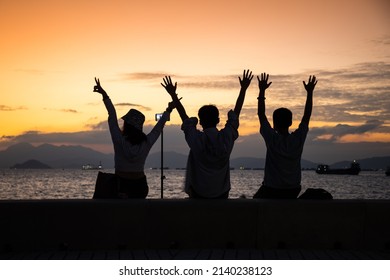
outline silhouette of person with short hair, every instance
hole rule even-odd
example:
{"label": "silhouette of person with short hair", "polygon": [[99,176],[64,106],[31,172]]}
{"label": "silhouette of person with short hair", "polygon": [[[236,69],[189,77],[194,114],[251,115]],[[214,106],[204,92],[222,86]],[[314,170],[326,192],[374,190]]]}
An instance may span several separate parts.
{"label": "silhouette of person with short hair", "polygon": [[167,108],[160,119],[148,135],[143,132],[143,124],[145,120],[145,116],[139,111],[135,109],[130,109],[128,113],[122,117],[123,121],[123,130],[119,128],[117,116],[115,108],[105,90],[101,87],[99,79],[95,79],[96,84],[94,87],[94,92],[98,92],[102,95],[105,106],[108,112],[108,120],[109,128],[114,148],[115,173],[119,179],[120,192],[120,197],[125,198],[144,198],[147,196],[149,189],[144,171],[145,162],[151,148],[158,138],[174,107],[173,101],[169,103]]}
{"label": "silhouette of person with short hair", "polygon": [[265,142],[267,148],[264,175],[264,179],[262,185],[254,196],[254,198],[297,198],[301,190],[301,157],[303,150],[304,144],[309,128],[309,123],[312,111],[313,99],[313,92],[318,80],[314,76],[310,76],[307,84],[303,81],[307,94],[306,102],[303,116],[298,129],[289,134],[289,128],[292,124],[292,112],[286,108],[280,108],[275,110],[273,114],[273,120],[274,128],[272,128],[265,114],[265,91],[273,82],[268,83],[269,74],[263,73],[260,78],[257,76],[259,89],[258,104],[258,115],[260,123],[260,132]]}
{"label": "silhouette of person with short hair", "polygon": [[198,110],[199,122],[203,129],[203,132],[196,128],[198,121],[196,117],[189,118],[176,93],[177,83],[173,84],[170,76],[166,76],[163,80],[162,85],[170,95],[183,122],[181,127],[184,132],[186,141],[190,149],[187,164],[185,184],[185,192],[192,198],[209,198],[213,199],[218,198],[224,199],[228,198],[231,186],[230,181],[230,170],[229,159],[234,145],[234,141],[238,138],[239,117],[245,97],[246,91],[250,84],[253,76],[251,71],[247,70],[243,72],[243,77],[238,77],[241,87],[234,110],[228,111],[228,119],[223,129],[218,130],[217,126],[220,121],[218,108],[213,105],[205,105]]}

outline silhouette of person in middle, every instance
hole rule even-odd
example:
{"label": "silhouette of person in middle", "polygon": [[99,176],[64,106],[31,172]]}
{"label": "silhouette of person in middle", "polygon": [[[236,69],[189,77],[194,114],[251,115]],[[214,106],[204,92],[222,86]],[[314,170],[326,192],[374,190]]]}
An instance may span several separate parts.
{"label": "silhouette of person in middle", "polygon": [[301,157],[303,150],[304,144],[309,128],[309,123],[312,111],[313,99],[313,92],[316,85],[317,81],[315,76],[310,76],[307,84],[303,81],[307,94],[304,112],[299,128],[293,132],[289,134],[289,128],[292,124],[292,112],[286,108],[280,108],[275,110],[273,114],[273,120],[274,128],[272,128],[265,114],[265,91],[273,82],[268,83],[269,74],[263,73],[260,78],[257,76],[259,89],[258,104],[258,115],[260,123],[260,132],[264,139],[267,148],[264,175],[264,179],[262,185],[254,196],[254,198],[271,198],[280,199],[297,198],[301,190]]}
{"label": "silhouette of person in middle", "polygon": [[224,199],[228,198],[231,186],[230,181],[230,170],[229,159],[234,145],[234,141],[238,138],[239,117],[245,97],[246,91],[250,84],[253,76],[251,71],[246,70],[239,79],[241,87],[234,110],[228,111],[228,119],[223,129],[218,130],[217,126],[220,120],[218,108],[213,105],[205,105],[198,110],[199,121],[204,131],[201,131],[196,128],[198,121],[196,117],[189,118],[176,93],[177,83],[173,84],[170,76],[166,76],[163,80],[162,85],[170,95],[179,114],[183,122],[181,127],[184,132],[186,141],[190,149],[187,165],[185,184],[185,192],[192,198]]}

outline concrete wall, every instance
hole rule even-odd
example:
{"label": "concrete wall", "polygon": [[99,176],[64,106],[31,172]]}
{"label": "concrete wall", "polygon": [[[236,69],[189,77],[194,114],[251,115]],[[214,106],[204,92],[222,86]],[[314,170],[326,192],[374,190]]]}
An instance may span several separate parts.
{"label": "concrete wall", "polygon": [[238,199],[231,200],[64,200],[0,201],[0,252],[68,249],[73,250],[124,249],[209,248],[245,248],[268,249],[278,248],[295,249],[390,249],[390,201],[380,200],[335,200],[331,201],[297,200],[276,201],[272,200],[252,200]]}

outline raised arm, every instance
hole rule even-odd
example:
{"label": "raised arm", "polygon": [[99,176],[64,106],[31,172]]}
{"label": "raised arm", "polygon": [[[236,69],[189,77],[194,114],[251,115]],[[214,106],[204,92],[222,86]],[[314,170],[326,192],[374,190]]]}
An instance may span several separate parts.
{"label": "raised arm", "polygon": [[183,122],[190,117],[187,116],[185,109],[181,102],[176,93],[177,84],[176,82],[174,86],[173,84],[170,76],[165,76],[165,78],[163,78],[163,82],[165,82],[160,84],[164,87],[171,97],[174,105],[176,108]]}
{"label": "raised arm", "polygon": [[310,76],[307,85],[304,80],[303,82],[304,86],[307,93],[307,97],[305,105],[304,114],[301,121],[302,122],[307,124],[308,127],[312,111],[313,101],[313,92],[316,85],[318,81],[315,76]]}
{"label": "raised arm", "polygon": [[266,121],[267,123],[268,121],[265,112],[265,92],[268,87],[272,84],[272,82],[268,83],[269,74],[263,73],[262,73],[260,77],[260,79],[257,75],[259,89],[258,104],[258,115],[260,123],[261,124]]}
{"label": "raised arm", "polygon": [[101,87],[99,79],[95,78],[96,86],[95,84],[93,92],[97,92],[101,94],[103,98],[103,102],[107,110],[108,114],[108,120],[109,128],[111,136],[113,143],[117,143],[118,144],[122,143],[122,134],[118,124],[116,111],[115,108],[105,90]]}
{"label": "raised arm", "polygon": [[99,79],[98,80],[95,76],[95,80],[96,84],[94,87],[94,90],[92,91],[100,93],[102,95],[103,99],[104,101],[104,99],[108,99],[109,97],[104,89],[101,87]]}
{"label": "raised arm", "polygon": [[105,90],[104,90],[100,84],[100,80],[95,77],[95,80],[96,84],[93,91],[96,92],[100,93],[102,95],[103,101],[108,112],[109,116],[109,122],[114,120],[115,122],[117,119],[116,111],[108,95]]}
{"label": "raised arm", "polygon": [[248,70],[244,70],[243,74],[243,78],[239,77],[239,80],[241,87],[236,103],[234,110],[234,111],[238,118],[240,114],[244,101],[246,93],[246,91],[250,84],[253,77],[252,72],[253,71]]}

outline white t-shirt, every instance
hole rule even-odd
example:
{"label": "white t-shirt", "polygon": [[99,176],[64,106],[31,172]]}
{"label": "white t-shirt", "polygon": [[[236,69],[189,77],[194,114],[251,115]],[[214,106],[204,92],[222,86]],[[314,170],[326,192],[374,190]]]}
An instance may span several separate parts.
{"label": "white t-shirt", "polygon": [[239,123],[236,114],[231,110],[228,114],[228,120],[224,128],[219,131],[217,128],[206,128],[203,132],[195,128],[199,120],[195,117],[185,120],[182,125],[182,129],[185,134],[185,138],[190,148],[187,164],[187,169],[185,185],[185,192],[190,193],[190,187],[199,195],[206,198],[211,198],[218,197],[226,193],[230,190],[230,168],[229,159],[234,145],[234,141],[238,138],[238,130]]}
{"label": "white t-shirt", "polygon": [[305,140],[309,129],[307,123],[300,123],[299,128],[290,134],[288,135],[282,135],[276,132],[270,125],[268,121],[261,124],[260,132],[265,141],[267,149],[263,185],[274,188],[282,188],[287,189],[300,187],[301,179],[301,157],[303,150]]}
{"label": "white t-shirt", "polygon": [[116,171],[127,172],[143,172],[146,159],[152,146],[157,140],[170,114],[169,112],[165,111],[163,115],[151,131],[147,136],[147,140],[137,145],[133,145],[123,136],[119,127],[115,109],[110,99],[104,99],[104,103],[109,114],[108,121],[111,136],[114,148],[115,168]]}

